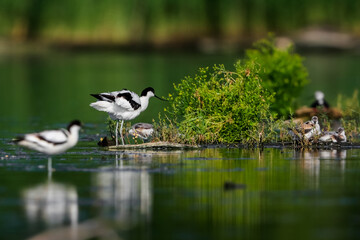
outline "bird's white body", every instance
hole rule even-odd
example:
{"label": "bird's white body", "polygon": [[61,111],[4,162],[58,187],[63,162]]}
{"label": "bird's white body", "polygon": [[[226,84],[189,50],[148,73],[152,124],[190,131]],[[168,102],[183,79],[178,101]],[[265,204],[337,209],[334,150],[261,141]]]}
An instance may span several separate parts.
{"label": "bird's white body", "polygon": [[304,134],[304,139],[308,139],[307,140],[314,136],[316,131],[315,129],[311,129],[310,132]]}
{"label": "bird's white body", "polygon": [[315,128],[314,134],[315,136],[319,136],[321,133],[320,126],[319,128]]}
{"label": "bird's white body", "polygon": [[338,136],[337,134],[338,138],[337,141],[340,142],[346,142],[347,140],[345,133],[345,131],[343,131],[339,133],[338,131]]}
{"label": "bird's white body", "polygon": [[331,132],[324,132],[322,136],[319,139],[320,142],[334,142],[333,136],[337,133],[333,131],[329,131]]}
{"label": "bird's white body", "polygon": [[324,103],[324,97],[325,97],[324,93],[320,91],[316,91],[315,94],[315,99],[318,101],[319,105],[323,105]]}
{"label": "bird's white body", "polygon": [[24,136],[14,141],[19,145],[23,146],[36,151],[50,155],[58,154],[64,152],[70,148],[76,145],[78,141],[80,126],[78,125],[71,125],[68,129],[50,130],[46,130],[41,132],[25,134]]}

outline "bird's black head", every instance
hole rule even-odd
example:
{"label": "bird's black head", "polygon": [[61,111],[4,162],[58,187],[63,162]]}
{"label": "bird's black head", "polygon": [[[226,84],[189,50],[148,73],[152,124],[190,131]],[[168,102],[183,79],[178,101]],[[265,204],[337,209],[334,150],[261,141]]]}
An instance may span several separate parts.
{"label": "bird's black head", "polygon": [[67,128],[69,131],[71,127],[75,125],[81,127],[82,125],[82,123],[78,120],[72,120],[74,121],[70,122]]}
{"label": "bird's black head", "polygon": [[[141,94],[141,97],[147,97],[145,96],[151,97],[155,97],[163,101],[168,101],[155,95],[155,90],[151,87],[147,87],[149,88],[144,89]],[[151,93],[150,94],[150,95],[147,94]]]}
{"label": "bird's black head", "polygon": [[338,134],[342,134],[340,133],[344,132],[344,128],[340,127],[339,127],[337,131]]}
{"label": "bird's black head", "polygon": [[155,96],[155,90],[151,87],[147,87],[149,88],[146,88],[142,91],[141,96],[146,96],[148,92],[152,92]]}
{"label": "bird's black head", "polygon": [[318,121],[318,117],[317,116],[313,116],[312,119],[313,123],[315,123],[315,125]]}

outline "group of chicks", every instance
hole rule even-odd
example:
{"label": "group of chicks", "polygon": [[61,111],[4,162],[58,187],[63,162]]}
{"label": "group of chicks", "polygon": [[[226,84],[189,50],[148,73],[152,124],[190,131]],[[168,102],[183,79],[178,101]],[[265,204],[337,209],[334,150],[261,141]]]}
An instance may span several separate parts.
{"label": "group of chicks", "polygon": [[302,125],[292,128],[290,128],[289,131],[294,140],[302,140],[300,139],[311,140],[317,138],[318,138],[318,141],[323,142],[333,142],[335,143],[346,142],[347,138],[346,137],[344,128],[340,127],[339,127],[337,131],[321,131],[319,123],[318,118],[317,116],[313,116],[311,120],[301,124]]}

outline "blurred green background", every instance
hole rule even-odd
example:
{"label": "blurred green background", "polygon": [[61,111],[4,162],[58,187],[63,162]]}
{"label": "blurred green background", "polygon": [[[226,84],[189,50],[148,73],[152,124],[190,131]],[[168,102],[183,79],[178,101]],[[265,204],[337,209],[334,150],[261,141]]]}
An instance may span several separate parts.
{"label": "blurred green background", "polygon": [[208,38],[238,42],[248,42],[255,38],[266,36],[269,31],[279,34],[294,34],[297,30],[312,27],[330,28],[334,30],[348,32],[358,36],[360,32],[360,2],[356,0],[248,0],[157,0],[153,1],[147,0],[47,0],[0,0],[0,35],[6,40],[24,41],[29,40],[39,40],[52,43],[93,44],[147,45],[162,46],[169,44],[178,45],[185,45],[198,43],[199,39]]}

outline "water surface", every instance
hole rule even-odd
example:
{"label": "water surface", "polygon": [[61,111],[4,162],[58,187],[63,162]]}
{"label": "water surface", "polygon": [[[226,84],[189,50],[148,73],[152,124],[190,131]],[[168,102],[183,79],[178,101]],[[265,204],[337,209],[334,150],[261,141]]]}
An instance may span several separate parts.
{"label": "water surface", "polygon": [[[7,239],[24,238],[40,234],[58,234],[51,230],[66,226],[62,231],[78,237],[94,221],[102,224],[102,228],[126,239],[234,239],[243,238],[258,239],[262,238],[285,239],[290,235],[295,239],[338,239],[355,238],[360,236],[359,224],[360,176],[360,149],[335,150],[296,151],[287,149],[244,150],[240,149],[208,149],[192,151],[155,152],[149,151],[108,152],[84,143],[67,153],[53,158],[53,167],[57,170],[49,176],[46,170],[47,159],[40,154],[20,150],[16,147],[9,147],[8,152],[1,154],[0,177],[1,186],[0,211],[1,235]],[[224,189],[225,181],[242,185],[239,189]]]}
{"label": "water surface", "polygon": [[[191,151],[153,152],[131,151],[110,152],[97,147],[96,142],[107,133],[105,123],[106,115],[87,106],[92,100],[90,93],[127,88],[140,93],[143,88],[150,86],[154,87],[158,96],[165,96],[172,91],[172,84],[179,82],[183,76],[195,73],[197,67],[221,63],[230,67],[239,56],[183,54],[80,54],[57,53],[35,56],[4,56],[0,58],[0,114],[0,239],[22,239],[45,234],[60,234],[59,239],[81,238],[130,239],[304,239],[353,239],[359,237],[360,213],[359,209],[360,187],[360,149],[336,150],[296,151],[288,149],[245,150],[239,149],[207,149]],[[359,56],[347,55],[307,55],[305,63],[309,68],[312,84],[307,86],[300,101],[304,104],[310,103],[313,91],[320,89],[325,91],[331,104],[335,104],[338,92],[349,96],[359,84]],[[10,140],[18,134],[46,129],[65,127],[67,123],[77,118],[85,123],[78,145],[66,153],[52,158],[54,173],[47,173],[47,156],[11,145]],[[149,108],[135,121],[150,122],[167,104],[151,98]],[[223,187],[227,181],[239,185],[239,189],[228,190]]]}

